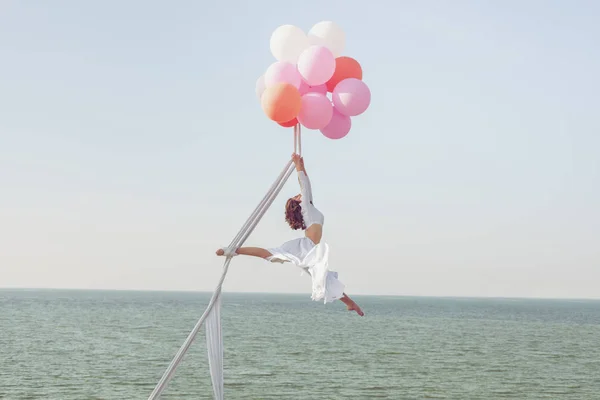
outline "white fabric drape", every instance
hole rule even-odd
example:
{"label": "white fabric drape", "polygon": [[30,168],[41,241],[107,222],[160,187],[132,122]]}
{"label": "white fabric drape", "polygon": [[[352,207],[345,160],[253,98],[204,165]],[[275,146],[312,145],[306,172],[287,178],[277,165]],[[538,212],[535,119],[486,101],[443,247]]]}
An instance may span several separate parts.
{"label": "white fabric drape", "polygon": [[[196,324],[171,362],[147,400],[155,400],[159,398],[194,340],[202,325],[206,320],[206,337],[208,352],[209,366],[215,399],[220,400],[224,399],[223,358],[223,342],[220,311],[221,307],[221,290],[232,258],[227,256],[223,266],[223,272],[207,308]],[[271,187],[227,248],[235,250],[242,246],[275,199],[294,170],[293,162],[290,160]],[[301,155],[301,129],[298,123],[294,128],[294,152]]]}
{"label": "white fabric drape", "polygon": [[208,353],[208,358],[214,396],[215,400],[223,400],[224,396],[223,358],[223,339],[221,325],[221,295],[220,292],[206,320],[206,341]]}
{"label": "white fabric drape", "polygon": [[[200,329],[203,323],[207,322],[206,333],[211,379],[216,400],[222,400],[224,395],[223,370],[223,345],[220,314],[221,302],[221,289],[231,261],[231,257],[226,257],[221,278],[207,308],[188,336],[147,400],[158,399],[166,387]],[[293,162],[289,161],[267,193],[227,248],[235,250],[242,246],[282,189],[294,170]],[[295,136],[299,142],[299,127],[298,132]]]}

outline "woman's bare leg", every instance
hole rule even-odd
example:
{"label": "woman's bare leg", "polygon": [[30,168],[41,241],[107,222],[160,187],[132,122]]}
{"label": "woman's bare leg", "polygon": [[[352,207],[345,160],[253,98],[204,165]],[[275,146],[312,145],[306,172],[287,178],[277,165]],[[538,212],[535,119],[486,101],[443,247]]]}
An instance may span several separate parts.
{"label": "woman's bare leg", "polygon": [[357,314],[361,316],[365,316],[363,312],[356,302],[349,297],[344,293],[342,298],[340,298],[341,301],[345,304],[346,304],[348,310],[351,311],[356,311]]}
{"label": "woman's bare leg", "polygon": [[[257,247],[240,247],[236,252],[237,254],[257,257],[265,259],[273,255],[265,249]],[[224,256],[224,249],[220,249],[215,253],[219,256]]]}

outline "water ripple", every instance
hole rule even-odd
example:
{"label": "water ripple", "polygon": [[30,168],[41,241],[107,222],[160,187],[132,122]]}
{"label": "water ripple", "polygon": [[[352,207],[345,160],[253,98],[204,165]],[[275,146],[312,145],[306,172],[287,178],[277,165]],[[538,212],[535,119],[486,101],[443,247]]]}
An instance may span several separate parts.
{"label": "water ripple", "polygon": [[[572,301],[444,299],[371,297],[359,299],[368,316],[359,318],[344,311],[342,303],[325,306],[305,300],[306,296],[253,295],[225,294],[223,314],[225,341],[225,390],[227,399],[462,399],[600,399],[600,302]],[[56,399],[67,400],[146,399],[208,302],[209,294],[177,293],[55,291],[0,291],[0,399]],[[204,338],[201,333],[165,393],[162,399],[212,399],[212,391],[206,358]]]}

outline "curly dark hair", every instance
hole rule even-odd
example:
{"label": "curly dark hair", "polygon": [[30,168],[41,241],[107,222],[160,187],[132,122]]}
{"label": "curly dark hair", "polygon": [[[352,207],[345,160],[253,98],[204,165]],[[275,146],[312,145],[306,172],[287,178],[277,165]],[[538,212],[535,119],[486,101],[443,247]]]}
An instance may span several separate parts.
{"label": "curly dark hair", "polygon": [[291,229],[296,230],[301,229],[305,231],[306,227],[301,211],[302,211],[301,206],[299,201],[291,197],[286,203],[285,210],[285,218],[286,222],[290,225]]}

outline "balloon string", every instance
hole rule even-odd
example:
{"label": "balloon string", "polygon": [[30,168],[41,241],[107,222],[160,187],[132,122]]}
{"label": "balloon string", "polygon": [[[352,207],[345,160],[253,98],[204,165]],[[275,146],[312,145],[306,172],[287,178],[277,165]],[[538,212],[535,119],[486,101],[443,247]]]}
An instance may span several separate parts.
{"label": "balloon string", "polygon": [[299,124],[297,124],[298,130],[298,139],[297,137],[298,143],[299,155],[302,155],[302,150],[301,133],[301,125]]}
{"label": "balloon string", "polygon": [[301,128],[300,124],[296,124],[294,127],[294,153],[297,154],[301,155],[302,154],[301,135]]}

